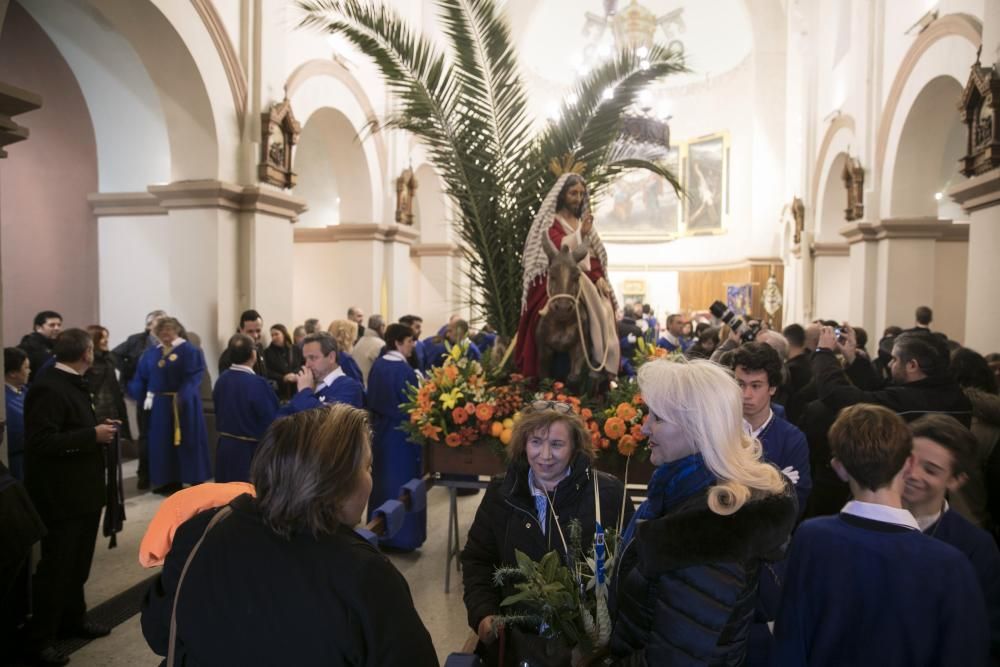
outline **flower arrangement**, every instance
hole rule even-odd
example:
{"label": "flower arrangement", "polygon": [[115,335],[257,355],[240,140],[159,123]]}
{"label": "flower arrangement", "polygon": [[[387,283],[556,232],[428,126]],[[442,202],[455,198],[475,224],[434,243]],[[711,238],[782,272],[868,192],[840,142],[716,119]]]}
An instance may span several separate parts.
{"label": "flower arrangement", "polygon": [[401,427],[413,441],[425,444],[442,443],[450,447],[470,446],[476,443],[489,444],[501,452],[510,441],[514,422],[523,401],[523,379],[518,376],[511,376],[508,383],[500,384],[481,363],[467,357],[467,344],[448,346],[448,355],[443,365],[435,368],[414,387],[409,390],[408,401],[400,407],[411,416]]}
{"label": "flower arrangement", "polygon": [[680,350],[670,351],[653,343],[647,342],[642,338],[638,338],[636,342],[635,350],[631,359],[632,367],[636,372],[645,362],[661,359],[674,359],[685,356]]}

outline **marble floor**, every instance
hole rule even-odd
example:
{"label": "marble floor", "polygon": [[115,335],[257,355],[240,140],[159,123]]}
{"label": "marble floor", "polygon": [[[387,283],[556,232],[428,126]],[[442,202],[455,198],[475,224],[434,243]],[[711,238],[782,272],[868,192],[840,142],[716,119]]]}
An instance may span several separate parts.
{"label": "marble floor", "polygon": [[[441,663],[452,652],[459,651],[470,636],[462,596],[461,575],[452,569],[451,592],[446,595],[444,588],[448,509],[448,491],[439,487],[428,492],[428,538],[422,549],[410,554],[388,554],[391,560],[407,579],[418,611],[432,637]],[[147,525],[162,500],[161,496],[148,493],[136,493],[126,500],[126,522],[115,549],[107,549],[107,539],[99,538],[91,575],[86,588],[88,605],[93,607],[154,574],[156,570],[145,570],[138,563],[138,547]],[[114,629],[109,637],[94,641],[71,654],[71,665],[151,667],[159,664],[161,659],[150,651],[141,634],[138,614]],[[460,533],[463,540],[482,496],[458,497],[458,510]],[[134,462],[126,465],[126,489],[134,489]]]}

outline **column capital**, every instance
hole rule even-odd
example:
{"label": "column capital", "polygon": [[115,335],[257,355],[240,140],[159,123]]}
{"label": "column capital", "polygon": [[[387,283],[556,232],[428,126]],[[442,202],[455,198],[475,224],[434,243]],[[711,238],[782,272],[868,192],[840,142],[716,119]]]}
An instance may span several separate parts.
{"label": "column capital", "polygon": [[813,257],[846,257],[850,255],[849,243],[814,242],[810,249]]}
{"label": "column capital", "polygon": [[940,219],[933,217],[907,217],[905,218],[886,218],[873,223],[859,223],[842,226],[839,233],[847,239],[848,244],[889,239],[953,241],[958,242],[968,240],[968,224],[955,224],[952,220]]}
{"label": "column capital", "polygon": [[87,198],[94,214],[101,217],[124,216],[164,215],[175,209],[221,209],[242,212],[259,212],[295,222],[307,206],[306,201],[285,192],[262,185],[243,186],[211,179],[180,181],[167,184],[150,185],[145,192],[91,193]]}
{"label": "column capital", "polygon": [[410,257],[462,257],[464,253],[462,249],[457,245],[446,243],[428,243],[424,244],[414,244],[410,249]]}
{"label": "column capital", "polygon": [[394,223],[385,224],[373,223],[343,223],[338,225],[316,228],[296,228],[294,239],[296,243],[327,243],[345,241],[400,242],[411,246],[419,237],[419,233],[411,227]]}
{"label": "column capital", "polygon": [[994,169],[952,186],[947,193],[955,202],[961,205],[964,210],[970,214],[979,210],[996,206],[1000,206],[1000,169]]}

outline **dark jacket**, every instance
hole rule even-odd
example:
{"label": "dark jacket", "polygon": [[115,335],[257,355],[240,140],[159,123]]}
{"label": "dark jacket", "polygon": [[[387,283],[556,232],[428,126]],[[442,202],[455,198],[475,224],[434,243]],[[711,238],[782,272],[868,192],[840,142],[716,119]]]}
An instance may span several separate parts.
{"label": "dark jacket", "polygon": [[303,366],[302,352],[299,347],[293,344],[279,348],[271,343],[264,351],[264,360],[268,379],[272,381],[278,389],[278,397],[282,400],[289,400],[297,391],[297,384],[293,382],[289,383],[284,381],[284,376],[289,373],[297,373]]}
{"label": "dark jacket", "polygon": [[[516,566],[515,550],[520,550],[536,561],[550,551],[565,552],[551,513],[546,520],[546,533],[540,530],[535,503],[528,486],[528,466],[526,462],[510,464],[506,475],[495,478],[487,489],[469,531],[467,543],[461,556],[465,603],[470,627],[477,630],[482,618],[500,613],[500,603],[505,596],[513,592],[513,586],[502,591],[493,584],[494,570],[501,565]],[[616,527],[622,506],[623,484],[611,475],[594,471],[581,454],[572,461],[570,475],[558,484],[552,499],[563,535],[567,535],[569,523],[575,518],[581,522],[585,548],[592,541],[595,529],[595,509],[593,493],[593,474],[597,474],[603,524],[608,528]],[[627,525],[634,511],[633,501],[628,497],[625,502],[625,517],[623,526]]]}
{"label": "dark jacket", "polygon": [[639,524],[637,537],[624,551],[613,581],[613,617],[616,621],[609,648],[627,664],[658,666],[687,665],[740,665],[744,662],[748,634],[756,602],[759,570],[763,561],[780,557],[796,520],[796,502],[793,488],[787,484],[784,493],[749,502],[734,514],[724,517],[708,509],[708,490],[693,497],[661,517]]}
{"label": "dark jacket", "polygon": [[97,423],[90,392],[84,377],[67,372],[55,366],[30,386],[25,403],[25,484],[42,518],[47,522],[89,514],[99,510],[105,505],[105,462],[102,446],[97,442],[95,427]]}
{"label": "dark jacket", "polygon": [[120,385],[123,390],[133,378],[137,369],[139,360],[146,349],[152,345],[150,332],[144,331],[130,335],[127,339],[112,350],[113,356],[120,374]]}
{"label": "dark jacket", "polygon": [[[264,348],[260,343],[256,343],[257,359],[254,365],[253,369],[256,374],[262,377],[269,378],[268,371],[265,360]],[[231,367],[232,363],[230,359],[230,353],[227,347],[220,356],[218,364],[218,369],[220,375]]]}
{"label": "dark jacket", "polygon": [[119,432],[122,438],[130,438],[128,418],[125,406],[123,393],[116,374],[116,365],[113,353],[96,351],[93,365],[88,369],[85,375],[86,380],[93,397],[93,402],[98,423],[102,423],[106,419],[120,420]]}
{"label": "dark jacket", "polygon": [[38,377],[38,373],[49,359],[53,356],[53,349],[55,341],[35,331],[23,336],[18,346],[25,351],[29,359],[31,372],[29,383]]}
{"label": "dark jacket", "polygon": [[[314,539],[310,534],[296,534],[288,541],[266,528],[254,500],[247,494],[232,501],[233,512],[211,529],[188,569],[177,603],[177,656],[179,665],[368,665],[426,666],[439,664],[431,639],[415,610],[406,580],[382,554],[344,525],[333,534]],[[160,575],[147,592],[141,615],[142,632],[151,648],[159,655],[167,655],[171,612],[179,576],[188,557],[216,510],[205,511],[179,526]]]}
{"label": "dark jacket", "polygon": [[[907,421],[912,421],[926,413],[942,413],[952,415],[967,427],[971,425],[972,405],[956,382],[950,377],[930,377],[901,385],[891,385],[879,390],[864,390],[865,383],[877,381],[870,362],[858,363],[863,359],[860,354],[850,369],[851,379],[842,369],[835,355],[831,351],[821,350],[812,355],[812,367],[819,399],[833,412],[858,403],[870,403],[884,406],[900,415]],[[863,375],[858,372],[862,368],[866,371]]]}

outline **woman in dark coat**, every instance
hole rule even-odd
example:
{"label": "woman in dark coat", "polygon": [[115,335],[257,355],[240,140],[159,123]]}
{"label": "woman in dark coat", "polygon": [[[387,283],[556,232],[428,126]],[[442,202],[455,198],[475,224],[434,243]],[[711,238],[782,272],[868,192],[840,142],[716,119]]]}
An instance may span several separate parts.
{"label": "woman in dark coat", "polygon": [[594,452],[591,438],[581,420],[568,404],[549,401],[535,401],[515,426],[510,445],[511,463],[505,476],[494,479],[487,489],[468,534],[468,541],[461,555],[465,602],[470,627],[478,633],[481,642],[477,650],[491,665],[497,661],[495,619],[501,612],[500,602],[515,591],[512,586],[498,587],[494,584],[494,572],[498,566],[516,566],[515,549],[538,561],[551,550],[566,555],[563,536],[567,536],[570,522],[575,519],[581,521],[584,551],[592,544],[596,528],[594,480],[596,474],[603,526],[616,529],[629,522],[635,506],[618,479],[592,469]]}
{"label": "woman in dark coat", "polygon": [[129,438],[129,424],[122,391],[116,372],[115,356],[109,350],[109,332],[104,326],[92,325],[86,329],[94,342],[94,363],[86,372],[85,376],[94,400],[94,408],[99,424],[108,419],[121,421],[119,429],[120,437]]}
{"label": "woman in dark coat", "polygon": [[618,565],[612,576],[611,611],[615,622],[610,647],[624,665],[740,665],[744,662],[749,631],[757,599],[758,573],[765,560],[779,558],[798,514],[793,487],[774,466],[761,462],[761,445],[743,432],[741,393],[735,381],[722,367],[708,361],[675,362],[660,360],[642,365],[638,382],[651,416],[643,429],[650,440],[650,460],[657,468],[649,485],[648,495],[623,535]]}
{"label": "woman in dark coat", "polygon": [[271,342],[264,352],[264,360],[268,378],[274,382],[277,389],[279,401],[288,401],[297,391],[296,375],[303,366],[303,359],[300,347],[294,344],[284,324],[275,324],[270,327]]}
{"label": "woman in dark coat", "polygon": [[[159,578],[146,594],[141,619],[143,633],[151,648],[160,655],[168,654],[172,604],[177,594],[175,660],[177,665],[438,665],[430,636],[415,611],[407,582],[388,560],[351,529],[359,521],[371,488],[369,423],[365,412],[342,403],[328,409],[303,411],[276,421],[261,443],[253,463],[252,478],[258,496],[242,495],[220,510],[203,511],[179,527]],[[217,512],[228,513],[206,531]],[[189,557],[190,562],[182,583],[177,582]],[[205,538],[192,558],[192,552],[201,537]]]}

